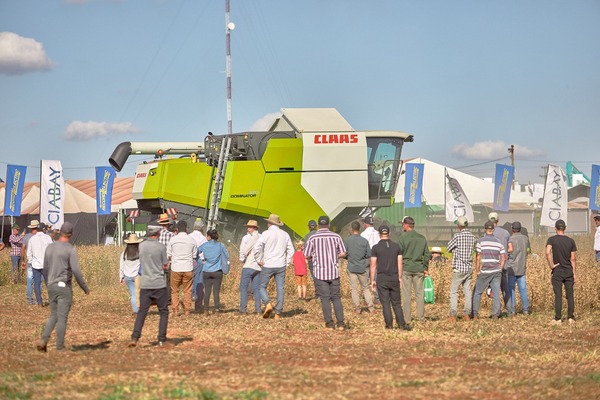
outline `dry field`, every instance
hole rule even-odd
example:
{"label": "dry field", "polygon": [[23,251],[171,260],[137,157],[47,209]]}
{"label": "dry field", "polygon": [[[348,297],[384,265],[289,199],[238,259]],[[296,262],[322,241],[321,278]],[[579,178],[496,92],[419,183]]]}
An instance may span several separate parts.
{"label": "dry field", "polygon": [[[77,288],[67,332],[67,352],[57,353],[50,341],[48,353],[37,353],[34,343],[39,338],[49,310],[27,305],[24,283],[13,285],[8,280],[9,259],[7,250],[0,254],[0,314],[2,319],[0,349],[0,398],[9,399],[381,399],[425,398],[446,399],[549,399],[600,399],[600,269],[592,262],[590,237],[580,237],[578,280],[576,284],[576,325],[550,326],[553,300],[548,270],[542,259],[530,258],[528,280],[533,310],[532,316],[447,323],[450,266],[432,269],[436,287],[436,304],[427,306],[428,321],[415,324],[412,332],[383,330],[382,314],[353,314],[346,278],[343,274],[344,303],[349,330],[341,332],[324,331],[319,301],[301,302],[296,299],[292,276],[288,275],[284,318],[280,320],[236,316],[239,299],[239,265],[234,265],[223,286],[224,312],[219,315],[175,317],[169,319],[169,346],[155,346],[158,316],[154,311],[147,319],[140,347],[127,349],[133,323],[126,288],[118,284],[118,259],[121,249],[108,247],[79,247],[79,253],[84,272],[92,292],[88,298]],[[541,253],[545,239],[541,238],[534,245],[534,251]],[[481,314],[488,313],[492,302],[485,298]]]}

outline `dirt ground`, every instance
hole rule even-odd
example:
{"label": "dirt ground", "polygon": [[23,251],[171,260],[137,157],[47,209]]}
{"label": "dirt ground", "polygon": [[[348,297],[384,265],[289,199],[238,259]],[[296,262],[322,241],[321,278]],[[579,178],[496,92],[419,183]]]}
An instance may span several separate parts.
{"label": "dirt ground", "polygon": [[[583,311],[574,325],[550,326],[551,312],[541,312],[494,321],[489,319],[451,323],[447,321],[448,302],[427,306],[428,321],[413,323],[414,331],[384,330],[381,312],[353,314],[350,298],[343,299],[349,329],[340,332],[324,330],[319,300],[304,302],[290,294],[286,295],[284,319],[279,320],[237,315],[238,294],[232,290],[224,294],[224,313],[207,316],[195,314],[169,318],[168,346],[156,346],[158,318],[155,308],[147,320],[139,347],[127,348],[134,321],[125,288],[118,286],[97,288],[86,298],[77,287],[68,325],[65,352],[56,352],[52,337],[47,353],[38,352],[35,347],[50,309],[27,305],[24,284],[0,286],[1,341],[0,398],[29,399],[153,399],[176,398],[225,399],[469,399],[473,398],[496,399],[600,398],[600,311]],[[487,301],[481,315],[490,311]]]}

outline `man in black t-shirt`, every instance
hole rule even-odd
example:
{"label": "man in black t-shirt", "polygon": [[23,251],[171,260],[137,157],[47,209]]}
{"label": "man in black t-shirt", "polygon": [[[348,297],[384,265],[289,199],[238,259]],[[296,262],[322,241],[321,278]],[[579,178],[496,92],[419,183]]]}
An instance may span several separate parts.
{"label": "man in black t-shirt", "polygon": [[382,308],[386,329],[393,329],[392,312],[392,307],[399,328],[405,330],[411,330],[410,326],[406,324],[401,306],[400,287],[400,282],[402,275],[402,252],[400,245],[390,240],[389,235],[390,231],[388,225],[383,225],[379,226],[380,241],[374,245],[371,251],[370,272],[372,278],[372,289],[377,290]]}
{"label": "man in black t-shirt", "polygon": [[566,225],[562,219],[558,219],[555,224],[556,235],[549,238],[546,245],[546,256],[549,266],[552,271],[552,276],[551,280],[555,297],[555,316],[553,324],[558,324],[562,323],[562,287],[564,284],[568,307],[567,314],[568,323],[574,323],[574,292],[573,288],[576,276],[576,245],[573,239],[565,235]]}

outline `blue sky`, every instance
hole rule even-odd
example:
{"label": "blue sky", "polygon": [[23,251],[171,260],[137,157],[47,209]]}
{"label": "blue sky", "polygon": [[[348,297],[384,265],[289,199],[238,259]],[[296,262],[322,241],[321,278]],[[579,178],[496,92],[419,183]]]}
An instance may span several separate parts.
{"label": "blue sky", "polygon": [[[233,106],[233,128],[236,133],[259,125],[283,107],[336,107],[355,129],[383,129],[409,131],[416,139],[404,147],[403,157],[422,157],[483,177],[493,177],[495,162],[510,163],[508,147],[515,144],[516,177],[523,182],[541,182],[542,166],[551,163],[563,165],[569,160],[589,176],[591,163],[600,163],[598,144],[600,129],[600,1],[508,0],[501,1],[301,0],[231,0],[231,20],[237,25],[231,35]],[[4,142],[0,149],[0,177],[5,178],[7,164],[28,165],[27,181],[38,180],[40,159],[61,159],[66,179],[94,179],[94,166],[105,165],[114,147],[122,141],[202,141],[207,132],[227,133],[224,0],[0,0],[0,131]],[[134,157],[119,176],[131,176],[140,157]]]}

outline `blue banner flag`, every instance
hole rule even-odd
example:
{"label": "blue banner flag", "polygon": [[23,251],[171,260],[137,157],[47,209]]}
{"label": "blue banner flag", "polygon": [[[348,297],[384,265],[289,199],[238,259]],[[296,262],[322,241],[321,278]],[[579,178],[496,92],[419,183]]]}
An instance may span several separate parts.
{"label": "blue banner flag", "polygon": [[592,169],[590,189],[590,209],[594,211],[600,211],[600,165],[592,165]]}
{"label": "blue banner flag", "polygon": [[493,208],[494,210],[507,212],[509,210],[510,196],[514,175],[514,167],[506,165],[496,164],[494,196]]}
{"label": "blue banner flag", "polygon": [[21,206],[24,186],[26,173],[26,166],[7,165],[7,174],[5,192],[4,215],[9,216],[21,216]]}
{"label": "blue banner flag", "polygon": [[113,184],[116,172],[111,166],[104,166],[102,167],[96,167],[96,197],[97,211],[98,215],[106,215],[111,213],[111,204]]}
{"label": "blue banner flag", "polygon": [[420,163],[406,163],[404,201],[404,208],[410,208],[421,207],[422,203],[422,194],[423,182],[424,164]]}

